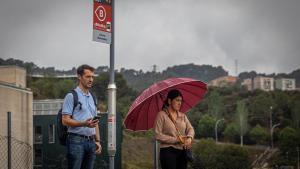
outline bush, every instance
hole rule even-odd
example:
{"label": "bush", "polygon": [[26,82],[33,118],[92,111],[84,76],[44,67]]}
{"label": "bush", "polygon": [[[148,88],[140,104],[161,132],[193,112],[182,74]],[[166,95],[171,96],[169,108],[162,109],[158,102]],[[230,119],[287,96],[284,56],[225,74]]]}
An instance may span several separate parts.
{"label": "bush", "polygon": [[195,162],[191,165],[193,169],[205,168],[208,169],[240,169],[238,168],[246,169],[250,168],[249,154],[247,150],[244,148],[239,146],[233,145],[217,145],[214,141],[213,139],[201,139],[200,142],[196,143],[194,146],[193,151],[195,159]]}
{"label": "bush", "polygon": [[297,147],[300,147],[300,143],[299,134],[296,130],[290,127],[286,127],[280,131],[279,136],[279,144],[280,154],[278,158],[279,159],[277,165],[280,161],[282,163],[279,165],[291,165],[296,166],[297,164]]}
{"label": "bush", "polygon": [[214,168],[221,169],[250,169],[250,164],[249,155],[248,151],[244,148],[236,145],[226,145],[221,149],[220,153],[217,157],[217,166]]}
{"label": "bush", "polygon": [[209,137],[214,138],[214,132],[215,134],[214,130],[215,122],[216,122],[215,118],[212,117],[208,115],[204,115],[199,121],[199,123],[198,123],[196,131],[198,136],[203,137]]}
{"label": "bush", "polygon": [[218,153],[218,148],[214,140],[212,139],[201,139],[199,143],[196,144],[193,148],[193,152],[195,159],[193,163],[192,164],[192,168],[197,169],[205,167],[206,168],[216,168],[216,165],[217,161],[216,161]]}
{"label": "bush", "polygon": [[232,142],[238,143],[239,141],[239,135],[238,126],[234,123],[230,123],[230,124],[226,126],[224,133],[225,138],[231,141]]}
{"label": "bush", "polygon": [[265,143],[267,140],[269,135],[268,134],[266,130],[258,124],[253,128],[252,129],[249,134],[251,139],[257,143]]}

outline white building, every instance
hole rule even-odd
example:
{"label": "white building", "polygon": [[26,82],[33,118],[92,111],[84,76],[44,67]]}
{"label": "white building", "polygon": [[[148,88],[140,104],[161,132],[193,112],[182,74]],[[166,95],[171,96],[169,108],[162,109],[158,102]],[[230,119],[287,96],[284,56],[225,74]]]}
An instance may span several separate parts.
{"label": "white building", "polygon": [[249,79],[244,79],[242,83],[241,84],[241,85],[246,87],[248,91],[252,91],[253,89],[253,83],[251,78],[247,78]]}
{"label": "white building", "polygon": [[274,78],[270,77],[257,76],[257,78],[256,76],[253,80],[253,89],[258,89],[266,91],[273,91],[274,89]]}
{"label": "white building", "polygon": [[62,109],[63,99],[50,99],[48,100],[33,100],[33,115],[56,115],[58,112],[61,107]]}
{"label": "white building", "polygon": [[285,78],[278,78],[280,79],[276,79],[275,82],[275,88],[281,90],[296,90],[296,83],[295,79]]}

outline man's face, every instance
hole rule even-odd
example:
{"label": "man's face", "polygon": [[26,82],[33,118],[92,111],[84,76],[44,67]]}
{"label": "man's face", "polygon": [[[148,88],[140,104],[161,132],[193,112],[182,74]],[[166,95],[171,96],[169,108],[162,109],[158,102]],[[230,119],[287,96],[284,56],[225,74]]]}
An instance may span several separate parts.
{"label": "man's face", "polygon": [[82,76],[78,75],[79,81],[79,82],[84,88],[89,89],[92,87],[93,80],[94,76],[94,72],[91,71],[87,69],[84,69],[84,72]]}

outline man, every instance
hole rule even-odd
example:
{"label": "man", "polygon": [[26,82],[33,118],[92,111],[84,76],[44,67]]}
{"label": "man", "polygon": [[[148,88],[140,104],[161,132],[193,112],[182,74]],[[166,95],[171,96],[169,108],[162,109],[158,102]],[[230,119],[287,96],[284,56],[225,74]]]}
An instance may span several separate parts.
{"label": "man", "polygon": [[75,90],[78,96],[78,102],[77,106],[73,109],[73,102],[74,102],[72,93],[68,93],[65,97],[62,110],[62,123],[66,126],[68,126],[67,151],[68,167],[70,169],[93,169],[94,161],[96,157],[95,154],[100,154],[102,149],[100,142],[100,136],[98,124],[99,120],[92,120],[97,114],[96,106],[95,106],[93,97],[89,91],[92,87],[94,74],[94,68],[88,65],[80,65],[77,70],[78,85]]}

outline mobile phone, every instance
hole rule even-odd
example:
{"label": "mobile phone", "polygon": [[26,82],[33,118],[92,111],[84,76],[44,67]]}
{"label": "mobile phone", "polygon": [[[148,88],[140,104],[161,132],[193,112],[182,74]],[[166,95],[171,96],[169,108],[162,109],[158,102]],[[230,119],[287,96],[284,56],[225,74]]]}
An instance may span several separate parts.
{"label": "mobile phone", "polygon": [[94,115],[93,120],[100,120],[100,117],[102,116],[97,116],[99,115],[95,116]]}

